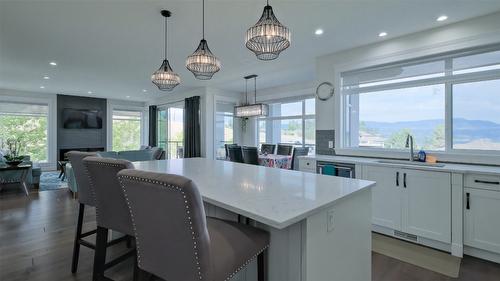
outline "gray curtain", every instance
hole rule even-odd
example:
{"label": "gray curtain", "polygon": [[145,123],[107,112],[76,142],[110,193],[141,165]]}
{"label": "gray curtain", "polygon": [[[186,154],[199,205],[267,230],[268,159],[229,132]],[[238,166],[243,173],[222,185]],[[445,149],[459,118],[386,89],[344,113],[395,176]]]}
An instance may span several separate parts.
{"label": "gray curtain", "polygon": [[157,106],[153,105],[149,106],[149,140],[148,142],[149,146],[154,147],[158,146],[157,145]]}
{"label": "gray curtain", "polygon": [[197,157],[201,157],[201,141],[200,118],[200,96],[196,96],[185,99],[184,118],[184,157],[187,158]]}

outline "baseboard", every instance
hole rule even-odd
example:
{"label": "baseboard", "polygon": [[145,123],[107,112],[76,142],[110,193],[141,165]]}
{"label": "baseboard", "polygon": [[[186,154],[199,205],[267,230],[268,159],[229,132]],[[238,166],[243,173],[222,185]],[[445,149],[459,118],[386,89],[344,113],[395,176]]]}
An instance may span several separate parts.
{"label": "baseboard", "polygon": [[464,246],[464,253],[471,256],[486,260],[500,264],[500,254],[476,248],[473,248],[468,246]]}

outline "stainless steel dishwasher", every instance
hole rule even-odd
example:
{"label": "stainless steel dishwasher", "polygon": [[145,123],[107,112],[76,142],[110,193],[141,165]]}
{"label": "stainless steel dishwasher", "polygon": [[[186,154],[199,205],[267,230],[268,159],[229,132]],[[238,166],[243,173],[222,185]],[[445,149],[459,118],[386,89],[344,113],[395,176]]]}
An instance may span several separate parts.
{"label": "stainless steel dishwasher", "polygon": [[318,161],[317,164],[316,168],[316,172],[319,174],[334,176],[344,177],[349,178],[355,178],[355,165],[353,164],[341,163],[334,162]]}

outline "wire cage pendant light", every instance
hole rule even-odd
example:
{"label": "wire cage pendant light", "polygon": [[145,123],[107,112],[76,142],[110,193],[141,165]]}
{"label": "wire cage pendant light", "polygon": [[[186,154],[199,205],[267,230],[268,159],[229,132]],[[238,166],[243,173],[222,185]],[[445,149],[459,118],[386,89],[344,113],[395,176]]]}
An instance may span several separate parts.
{"label": "wire cage pendant light", "polygon": [[159,69],[154,72],[151,77],[152,83],[156,85],[159,90],[166,91],[172,91],[176,86],[180,84],[181,80],[178,74],[173,71],[171,67],[167,58],[167,19],[171,16],[171,12],[166,10],[162,10],[161,13],[165,18],[165,32],[164,59]]}
{"label": "wire cage pendant light", "polygon": [[279,54],[290,46],[291,33],[288,28],[280,23],[273,12],[272,8],[267,0],[267,4],[264,8],[262,16],[256,24],[247,30],[245,40],[247,48],[253,52],[254,52],[258,59],[263,60],[273,60],[278,58]]}
{"label": "wire cage pendant light", "polygon": [[204,80],[210,80],[215,73],[221,69],[221,63],[219,59],[211,52],[205,39],[205,26],[204,28],[205,20],[204,14],[205,10],[205,5],[204,0],[202,0],[202,39],[194,53],[189,56],[186,61],[186,66],[188,70],[192,72],[197,79]]}

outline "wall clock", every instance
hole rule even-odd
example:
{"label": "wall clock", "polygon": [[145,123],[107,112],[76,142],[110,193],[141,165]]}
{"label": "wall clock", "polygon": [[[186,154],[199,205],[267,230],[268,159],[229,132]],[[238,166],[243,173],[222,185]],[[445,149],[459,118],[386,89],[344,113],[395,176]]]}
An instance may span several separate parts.
{"label": "wall clock", "polygon": [[331,98],[334,94],[334,87],[332,83],[328,82],[324,82],[320,84],[319,84],[317,88],[316,89],[316,95],[319,100],[324,101],[325,101]]}

